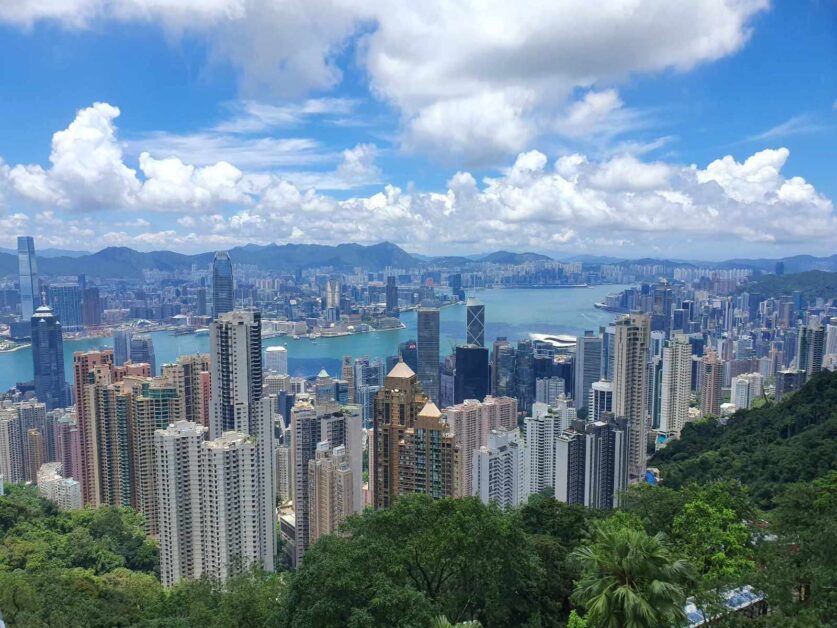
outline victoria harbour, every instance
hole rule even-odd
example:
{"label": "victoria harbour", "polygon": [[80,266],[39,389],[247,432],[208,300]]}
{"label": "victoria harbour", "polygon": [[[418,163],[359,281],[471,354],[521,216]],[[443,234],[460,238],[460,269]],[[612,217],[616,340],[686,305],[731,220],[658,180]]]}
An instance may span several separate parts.
{"label": "victoria harbour", "polygon": [[[596,309],[593,304],[625,286],[609,284],[583,288],[559,289],[488,289],[477,292],[486,307],[486,342],[491,343],[495,338],[504,336],[513,341],[528,337],[528,333],[547,333],[577,335],[587,330],[597,330],[615,318],[613,314]],[[340,361],[343,355],[377,357],[396,355],[399,342],[416,338],[416,312],[411,311],[400,314],[405,328],[313,340],[302,338],[281,337],[265,339],[264,346],[283,345],[288,348],[290,375],[313,376],[323,368],[333,374],[338,373]],[[209,352],[209,335],[176,335],[169,331],[151,332],[158,365],[175,361],[178,356]],[[26,347],[16,351],[0,353],[0,387],[7,388],[32,377],[32,362],[31,349]],[[440,349],[445,355],[465,338],[465,305],[452,305],[441,309],[440,334]],[[112,347],[112,337],[65,340],[64,345],[65,373],[72,373],[73,353]]]}

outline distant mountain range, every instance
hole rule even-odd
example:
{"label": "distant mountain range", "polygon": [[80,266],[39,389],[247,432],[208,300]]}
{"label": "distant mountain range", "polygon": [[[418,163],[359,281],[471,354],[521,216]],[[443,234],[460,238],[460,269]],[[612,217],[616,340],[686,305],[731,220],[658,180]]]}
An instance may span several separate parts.
{"label": "distant mountain range", "polygon": [[[333,246],[310,244],[258,245],[250,244],[229,250],[233,262],[237,264],[249,264],[268,271],[294,271],[307,268],[331,266],[339,270],[361,267],[377,270],[387,267],[413,268],[419,266],[442,268],[487,262],[501,264],[517,264],[554,259],[546,255],[529,252],[517,253],[502,250],[480,256],[459,256],[437,257],[408,253],[395,244],[384,242],[375,245],[343,244]],[[142,277],[143,270],[154,270],[166,272],[189,269],[193,266],[206,267],[211,263],[214,252],[189,255],[168,251],[141,252],[125,247],[109,247],[95,253],[49,249],[38,252],[39,272],[51,276],[67,276],[83,274],[93,277],[136,279]],[[770,271],[775,269],[776,259],[737,259],[720,262],[708,262],[652,259],[630,260],[614,257],[577,255],[563,258],[563,261],[574,261],[589,264],[617,263],[630,264],[698,265],[714,268],[749,267],[755,269]],[[837,271],[837,255],[821,258],[805,255],[782,258],[787,274],[812,270]],[[18,271],[16,253],[3,248],[0,252],[0,276],[15,276]]]}

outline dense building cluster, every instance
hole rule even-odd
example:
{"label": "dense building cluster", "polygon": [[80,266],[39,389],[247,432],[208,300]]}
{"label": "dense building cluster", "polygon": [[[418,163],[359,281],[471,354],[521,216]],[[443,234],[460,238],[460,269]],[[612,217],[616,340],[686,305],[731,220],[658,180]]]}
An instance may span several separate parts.
{"label": "dense building cluster", "polygon": [[[508,338],[485,339],[487,308],[473,296],[467,298],[464,342],[445,357],[440,353],[440,306],[464,297],[461,275],[447,275],[447,292],[430,279],[406,298],[397,274],[367,285],[366,304],[383,318],[396,317],[403,307],[417,305],[417,335],[391,356],[345,356],[335,377],[323,369],[316,377],[290,376],[287,347],[262,345],[277,327],[252,303],[263,300],[241,295],[230,256],[219,252],[212,261],[209,286],[198,287],[192,311],[209,333],[210,353],[186,355],[157,367],[152,339],[139,328],[113,330],[113,348],[75,352],[69,387],[64,370],[63,337],[69,328],[85,327],[85,290],[56,285],[41,291],[31,238],[21,238],[20,302],[32,341],[34,382],[5,394],[0,409],[0,474],[5,482],[31,483],[61,508],[130,506],[144,514],[146,534],[159,538],[163,584],[208,576],[223,580],[254,565],[273,571],[279,560],[297,567],[310,546],[325,535],[339,534],[342,521],[365,508],[386,509],[403,495],[418,493],[434,498],[475,496],[505,508],[521,505],[533,494],[548,491],[561,501],[599,509],[612,509],[630,484],[656,481],[647,457],[679,436],[687,422],[751,407],[769,395],[779,399],[800,388],[810,376],[837,363],[837,321],[834,303],[800,296],[766,297],[739,285],[747,276],[672,273],[665,279],[610,295],[600,308],[616,311],[613,323],[577,336],[535,336],[512,343]],[[336,276],[325,276],[316,318],[304,327],[346,324],[361,300]],[[305,311],[314,301],[303,298],[277,302]]]}

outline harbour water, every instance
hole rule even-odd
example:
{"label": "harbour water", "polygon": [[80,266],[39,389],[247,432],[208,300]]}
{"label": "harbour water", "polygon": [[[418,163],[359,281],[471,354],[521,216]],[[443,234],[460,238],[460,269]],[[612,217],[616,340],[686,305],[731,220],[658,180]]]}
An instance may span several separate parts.
{"label": "harbour water", "polygon": [[[485,304],[486,344],[490,346],[496,337],[504,336],[514,341],[528,337],[529,332],[578,335],[587,330],[595,330],[613,320],[616,315],[594,308],[595,303],[604,300],[605,295],[625,288],[619,285],[602,285],[585,288],[557,289],[490,289],[480,291],[477,296]],[[287,347],[291,375],[313,376],[323,367],[333,375],[339,375],[341,357],[348,355],[355,357],[367,356],[371,358],[396,355],[399,342],[416,338],[416,312],[404,312],[400,317],[406,328],[401,329],[313,340],[282,337],[264,340],[265,346],[282,344]],[[173,361],[180,355],[209,352],[209,335],[176,335],[169,331],[152,332],[157,366]],[[32,379],[32,352],[28,347],[14,352],[0,353],[0,390],[5,390],[20,382]],[[449,354],[455,345],[464,341],[465,329],[465,306],[459,305],[441,309],[440,346],[442,356]],[[64,341],[65,373],[69,381],[72,376],[73,352],[112,347],[111,337]]]}

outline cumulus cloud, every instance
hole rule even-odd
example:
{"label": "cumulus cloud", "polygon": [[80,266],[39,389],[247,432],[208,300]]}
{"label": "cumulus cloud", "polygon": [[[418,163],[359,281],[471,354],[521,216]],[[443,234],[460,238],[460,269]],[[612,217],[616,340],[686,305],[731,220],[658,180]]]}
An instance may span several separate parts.
{"label": "cumulus cloud", "polygon": [[323,185],[297,181],[282,173],[249,171],[225,160],[200,166],[178,157],[141,152],[134,168],[124,160],[114,122],[120,110],[103,102],[80,111],[67,129],[54,134],[49,168],[26,164],[10,165],[0,159],[0,201],[8,209],[0,217],[0,228],[9,236],[32,229],[49,246],[75,247],[79,239],[149,248],[170,247],[196,249],[253,242],[288,241],[335,242],[390,240],[411,248],[440,251],[487,250],[494,247],[598,250],[603,246],[641,247],[645,251],[676,247],[685,240],[716,243],[725,238],[735,242],[806,243],[832,247],[837,225],[832,202],[801,177],[783,175],[790,154],[787,148],[765,149],[740,161],[730,155],[713,161],[704,167],[644,160],[628,153],[601,160],[577,152],[552,159],[538,150],[521,151],[508,167],[480,181],[466,169],[454,173],[442,189],[424,191],[387,184],[371,195],[340,198],[324,193],[328,179],[370,183],[383,177],[376,163],[378,147],[363,143],[344,150],[336,170],[322,174]]}
{"label": "cumulus cloud", "polygon": [[[0,4],[0,20],[25,26],[49,19],[70,28],[86,28],[107,20],[158,22],[170,35],[195,34],[205,38],[211,60],[231,65],[239,74],[243,95],[295,97],[331,89],[343,79],[338,59],[351,46],[367,77],[373,94],[397,108],[403,120],[405,147],[439,156],[463,156],[466,162],[494,162],[528,147],[530,138],[548,132],[576,133],[585,126],[603,126],[614,115],[619,121],[610,131],[628,123],[617,93],[607,87],[632,75],[672,69],[679,71],[735,53],[749,40],[751,18],[768,7],[768,0],[699,0],[671,3],[657,0],[547,1],[464,0],[454,3],[443,0],[284,0],[68,0],[61,2],[19,0]],[[285,123],[299,112],[261,110],[244,117],[231,131],[255,125]],[[578,88],[589,92],[567,110],[566,101]]]}

